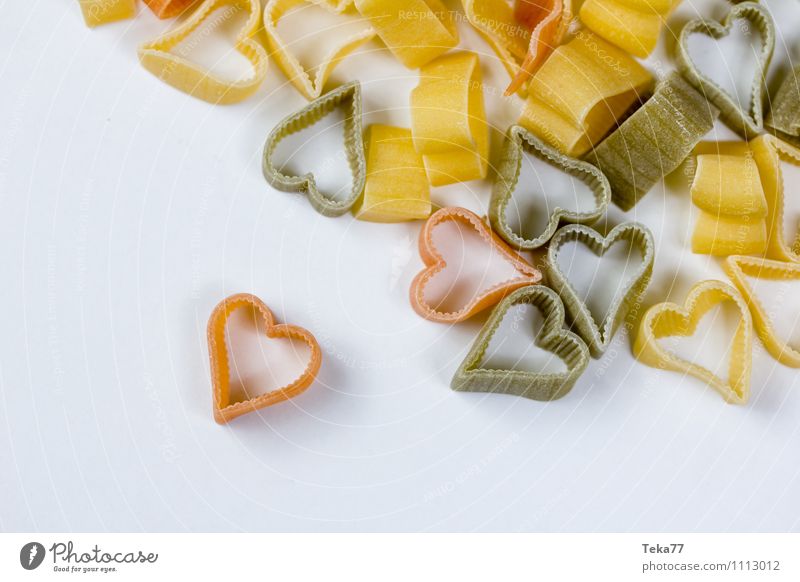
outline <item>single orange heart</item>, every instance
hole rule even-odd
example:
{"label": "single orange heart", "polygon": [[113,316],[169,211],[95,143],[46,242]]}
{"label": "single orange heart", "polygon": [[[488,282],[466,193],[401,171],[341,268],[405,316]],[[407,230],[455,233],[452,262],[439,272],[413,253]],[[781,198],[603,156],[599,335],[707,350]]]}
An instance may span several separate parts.
{"label": "single orange heart", "polygon": [[[287,400],[305,391],[313,382],[321,366],[322,356],[319,344],[310,332],[300,327],[286,324],[275,324],[272,312],[258,297],[244,292],[226,298],[216,306],[209,320],[207,332],[213,392],[213,415],[217,423],[224,424],[241,415]],[[300,340],[307,344],[311,349],[310,361],[301,375],[288,385],[244,401],[230,403],[230,373],[228,349],[225,337],[226,325],[231,313],[238,308],[253,308],[259,312],[265,325],[265,332],[268,338],[284,338]]]}
{"label": "single orange heart", "polygon": [[[462,321],[495,304],[518,288],[539,283],[542,277],[541,273],[510,248],[491,230],[487,224],[471,211],[457,207],[445,207],[431,215],[420,232],[419,251],[426,268],[416,275],[410,287],[410,299],[412,307],[421,317],[434,321],[445,323],[454,323]],[[479,293],[460,309],[454,312],[446,312],[440,311],[428,304],[424,296],[424,289],[433,277],[447,266],[445,260],[435,247],[432,240],[433,230],[439,225],[448,221],[458,221],[473,227],[482,238],[497,251],[513,266],[520,276],[495,285]]]}

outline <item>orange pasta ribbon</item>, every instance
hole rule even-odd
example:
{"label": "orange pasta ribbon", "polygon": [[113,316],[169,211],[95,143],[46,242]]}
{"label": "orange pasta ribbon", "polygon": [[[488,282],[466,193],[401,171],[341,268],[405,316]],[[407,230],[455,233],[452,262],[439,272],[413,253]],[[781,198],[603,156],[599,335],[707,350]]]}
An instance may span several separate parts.
{"label": "orange pasta ribbon", "polygon": [[517,92],[523,95],[526,83],[552,51],[561,41],[569,26],[571,11],[570,4],[572,0],[518,0],[513,7],[507,0],[461,0],[467,20],[481,35],[492,48],[512,79],[505,95]]}
{"label": "orange pasta ribbon", "polygon": [[531,34],[527,53],[518,71],[505,91],[506,97],[520,90],[524,84],[528,82],[545,60],[560,43],[568,29],[570,18],[570,0],[517,0],[515,7],[515,18],[531,28]]}
{"label": "orange pasta ribbon", "polygon": [[158,18],[163,19],[172,18],[182,13],[194,5],[199,0],[144,0],[145,3]]}

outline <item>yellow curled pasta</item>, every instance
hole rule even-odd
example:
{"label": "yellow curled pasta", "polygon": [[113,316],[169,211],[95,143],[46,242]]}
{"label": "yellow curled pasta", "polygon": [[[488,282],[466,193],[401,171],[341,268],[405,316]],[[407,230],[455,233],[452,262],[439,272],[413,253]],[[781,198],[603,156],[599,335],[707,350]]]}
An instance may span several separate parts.
{"label": "yellow curled pasta", "polygon": [[711,213],[740,216],[747,215],[763,218],[767,213],[767,205],[757,164],[751,156],[705,154],[697,156],[697,166],[691,189],[692,201],[700,208]]}
{"label": "yellow curled pasta", "polygon": [[136,7],[136,0],[79,0],[79,4],[81,9],[84,20],[87,26],[92,27],[112,22],[131,18],[135,15]]}
{"label": "yellow curled pasta", "polygon": [[[634,354],[639,361],[654,368],[675,371],[693,376],[703,381],[722,395],[727,402],[735,404],[746,404],[749,399],[752,367],[753,322],[747,303],[738,290],[727,283],[711,280],[707,280],[696,284],[691,290],[683,305],[667,302],[654,305],[647,310],[640,321],[638,332],[634,341]],[[739,311],[740,319],[730,346],[731,353],[727,373],[723,378],[711,370],[697,363],[681,358],[664,347],[658,340],[669,337],[688,337],[694,335],[701,320],[713,309],[722,304],[727,304]]]}
{"label": "yellow curled pasta", "polygon": [[726,259],[723,266],[731,280],[739,290],[750,308],[754,325],[760,338],[771,355],[784,365],[800,369],[800,348],[795,342],[779,333],[774,322],[785,314],[785,301],[792,302],[796,291],[790,291],[782,300],[766,303],[757,295],[757,280],[777,282],[786,284],[795,283],[800,280],[800,264],[753,257],[731,256]]}
{"label": "yellow curled pasta", "polygon": [[759,254],[764,252],[767,242],[767,232],[765,220],[747,216],[737,216],[713,214],[700,210],[692,238],[692,251],[697,254],[706,254],[718,256],[743,255]]}
{"label": "yellow curled pasta", "polygon": [[764,253],[767,243],[767,204],[761,182],[758,167],[750,151],[743,154],[702,154],[698,156],[694,179],[691,188],[692,201],[700,210],[692,239],[692,249],[695,253],[716,255],[749,254]]}
{"label": "yellow curled pasta", "polygon": [[529,29],[515,18],[513,6],[506,0],[463,0],[463,5],[466,17],[470,23],[483,37],[496,53],[512,79],[516,76],[527,53],[531,34]]}
{"label": "yellow curled pasta", "polygon": [[588,31],[580,31],[574,39],[556,49],[531,80],[528,90],[529,95],[519,123],[546,142],[569,156],[578,157],[586,153],[616,126],[618,120],[652,89],[653,79],[649,72],[625,52]]}
{"label": "yellow curled pasta", "polygon": [[583,23],[597,35],[637,57],[646,58],[656,46],[665,18],[681,0],[586,0],[580,9],[580,17]]}
{"label": "yellow curled pasta", "polygon": [[782,163],[800,165],[800,149],[793,146],[771,135],[763,134],[749,142],[738,141],[734,142],[702,142],[695,147],[694,153],[700,157],[706,154],[728,155],[746,157],[754,160],[758,170],[758,176],[767,205],[766,220],[767,237],[765,255],[769,259],[796,263],[800,262],[800,231],[795,234],[793,240],[787,241],[784,232],[784,185]]}
{"label": "yellow curled pasta", "polygon": [[[267,53],[256,39],[260,26],[262,6],[259,0],[205,0],[190,16],[176,27],[159,37],[142,45],[138,50],[141,65],[164,82],[185,93],[214,104],[227,104],[239,102],[252,95],[262,83],[267,74],[268,60]],[[197,32],[196,39],[189,44],[202,43],[212,29],[220,26],[241,10],[248,18],[236,35],[234,49],[250,62],[252,72],[249,76],[234,80],[224,78],[205,67],[189,59],[180,45]]]}
{"label": "yellow curled pasta", "polygon": [[489,135],[484,106],[482,80],[479,60],[476,54],[469,52],[460,52],[439,57],[420,70],[420,82],[410,95],[414,149],[422,156],[427,175],[431,184],[437,186],[451,183],[483,178],[487,175],[489,150]]}
{"label": "yellow curled pasta", "polygon": [[373,125],[368,128],[365,140],[367,171],[363,194],[352,211],[358,219],[375,222],[396,222],[428,218],[431,212],[430,189],[421,157],[414,148],[410,129],[382,125]]}
{"label": "yellow curled pasta", "polygon": [[356,8],[362,15],[370,20],[378,35],[401,63],[410,68],[419,68],[458,44],[459,39],[454,18],[450,10],[439,0],[355,0]]}
{"label": "yellow curled pasta", "polygon": [[[269,0],[264,9],[264,25],[268,46],[278,65],[293,85],[310,101],[320,96],[329,77],[335,67],[353,51],[374,37],[375,30],[367,24],[360,30],[345,37],[328,51],[322,61],[312,68],[306,69],[292,52],[287,44],[280,36],[278,30],[278,22],[288,11],[302,4],[309,4],[308,0]],[[345,9],[335,4],[316,3],[332,13],[340,13]]]}
{"label": "yellow curled pasta", "polygon": [[800,166],[800,149],[770,135],[762,135],[749,143],[757,164],[768,206],[767,225],[769,233],[766,257],[781,261],[800,262],[800,228],[794,235],[793,240],[787,241],[784,232],[784,185],[782,163],[788,163],[793,165]]}

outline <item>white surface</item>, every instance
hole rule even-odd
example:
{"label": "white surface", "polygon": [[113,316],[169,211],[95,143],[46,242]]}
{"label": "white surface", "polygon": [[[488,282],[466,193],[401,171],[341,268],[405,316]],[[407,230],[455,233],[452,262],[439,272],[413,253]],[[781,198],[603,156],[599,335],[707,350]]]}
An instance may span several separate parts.
{"label": "white surface", "polygon": [[[320,217],[301,196],[272,191],[264,182],[259,165],[263,141],[275,122],[304,103],[272,62],[268,78],[255,97],[237,106],[213,107],[169,88],[138,66],[135,47],[167,27],[141,8],[138,19],[88,31],[74,2],[5,2],[0,5],[0,259],[2,270],[0,329],[0,529],[14,530],[797,530],[800,511],[800,385],[796,371],[779,365],[755,344],[752,400],[748,406],[732,406],[694,379],[636,364],[623,329],[604,358],[593,363],[567,398],[547,404],[505,396],[451,393],[448,383],[484,318],[451,327],[424,321],[413,313],[407,299],[408,285],[421,264],[415,248],[419,224],[383,225]],[[205,327],[211,309],[224,295],[252,291],[272,306],[279,320],[312,329],[323,346],[324,362],[317,384],[296,399],[219,427],[212,421]],[[717,260],[689,252],[693,215],[684,176],[678,171],[627,216],[612,207],[609,226],[630,218],[648,224],[658,241],[655,275],[645,303],[682,298],[697,280],[724,277]],[[417,79],[373,42],[337,72],[336,78],[360,77],[364,87],[366,122],[408,125],[407,95]],[[499,97],[508,78],[486,47],[462,22],[462,45],[481,52],[495,147],[521,103]],[[780,74],[800,36],[798,1],[775,0],[783,29],[770,78]],[[457,203],[485,214],[489,181],[433,190],[439,205]],[[687,2],[674,17],[723,14],[724,2]],[[649,64],[660,74],[672,67],[662,45]],[[797,292],[791,290],[782,311],[797,321]],[[335,150],[315,146],[320,164]],[[796,198],[796,180],[786,190]]]}

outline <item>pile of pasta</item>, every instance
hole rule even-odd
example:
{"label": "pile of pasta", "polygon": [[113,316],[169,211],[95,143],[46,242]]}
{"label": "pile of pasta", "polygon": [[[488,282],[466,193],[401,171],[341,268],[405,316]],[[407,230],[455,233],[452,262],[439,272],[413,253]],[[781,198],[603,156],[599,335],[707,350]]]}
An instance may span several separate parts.
{"label": "pile of pasta", "polygon": [[[452,389],[513,394],[539,400],[551,400],[567,394],[593,357],[600,358],[621,326],[635,334],[634,353],[645,364],[696,376],[721,393],[728,402],[745,403],[749,397],[751,338],[756,333],[777,361],[800,368],[800,352],[778,336],[769,314],[753,291],[752,279],[800,280],[800,238],[784,241],[782,163],[800,164],[800,69],[790,70],[773,98],[766,100],[765,83],[775,43],[775,26],[769,10],[758,1],[732,2],[725,20],[697,19],[681,25],[675,44],[676,71],[657,79],[644,62],[665,34],[667,21],[680,0],[585,0],[576,15],[570,0],[464,0],[458,12],[437,0],[267,0],[263,8],[260,0],[144,0],[158,18],[185,16],[175,28],[139,48],[140,63],[159,79],[192,96],[216,104],[234,103],[254,94],[267,75],[271,60],[309,104],[287,115],[267,136],[263,161],[264,178],[275,189],[306,194],[314,210],[331,217],[352,213],[355,219],[376,222],[425,221],[420,233],[420,253],[425,266],[410,288],[411,306],[429,321],[454,324],[491,308],[493,312],[452,382]],[[604,235],[590,226],[605,216],[609,203],[629,212],[655,185],[683,165],[692,177],[691,198],[699,211],[691,243],[693,252],[721,257],[731,281],[700,281],[683,305],[663,302],[639,313],[653,268],[654,240],[647,226],[627,221]],[[433,243],[432,230],[449,220],[471,229],[513,266],[518,276],[476,295],[458,310],[431,303],[424,289],[447,265]],[[381,42],[402,65],[418,71],[419,82],[409,95],[410,127],[375,124],[362,128],[361,88],[357,78],[331,88],[331,71],[367,42]],[[322,191],[314,174],[293,175],[272,160],[280,140],[315,124],[335,110],[344,112],[344,151],[353,176],[353,190],[343,197]],[[522,160],[529,155],[585,183],[595,199],[592,211],[553,209],[542,232],[508,224],[509,202],[519,186]],[[584,244],[599,256],[623,239],[631,244],[641,266],[621,288],[604,319],[598,322],[557,262],[558,252],[567,241]],[[758,67],[749,104],[743,105],[696,66],[689,51],[689,38],[697,34],[720,40],[741,20],[759,34]],[[543,312],[547,324],[533,341],[567,363],[562,375],[485,367],[484,361],[489,342],[510,306],[528,302]],[[658,341],[667,336],[691,336],[702,316],[721,302],[731,302],[742,314],[729,374],[725,379],[666,350]],[[234,46],[252,65],[252,76],[234,82],[220,77],[173,49],[221,10],[242,11],[248,16]],[[278,21],[289,11],[309,2],[353,21],[360,29],[343,37],[313,69],[304,68],[279,33]],[[461,16],[484,38],[509,76],[504,92],[519,105],[519,122],[508,129],[501,151],[492,152],[479,53],[461,47],[458,24]],[[489,179],[494,187],[483,218],[463,208],[437,208],[430,189],[448,184]],[[134,16],[136,0],[79,0],[88,26]],[[742,137],[738,142],[702,142],[719,119]],[[522,253],[537,249],[545,253],[541,272]]]}

